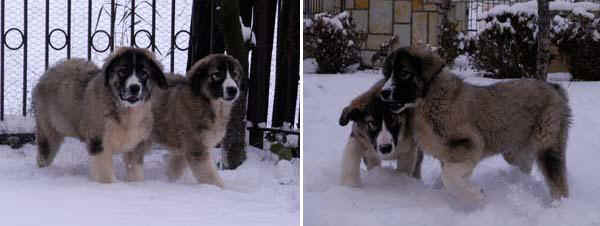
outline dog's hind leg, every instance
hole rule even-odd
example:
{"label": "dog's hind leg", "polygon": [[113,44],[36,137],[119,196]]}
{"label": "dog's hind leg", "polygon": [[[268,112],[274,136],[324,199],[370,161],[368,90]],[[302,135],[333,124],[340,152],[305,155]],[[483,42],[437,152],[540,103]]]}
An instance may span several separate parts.
{"label": "dog's hind leg", "polygon": [[224,188],[224,184],[215,167],[212,161],[210,150],[206,145],[198,143],[194,145],[189,143],[185,149],[185,158],[195,178],[197,179],[198,183],[205,184],[213,184],[221,188]]}
{"label": "dog's hind leg", "polygon": [[144,154],[150,150],[152,142],[148,140],[145,140],[138,144],[134,150],[129,152],[124,153],[123,160],[126,166],[127,174],[127,181],[140,181],[144,179],[143,164]]}
{"label": "dog's hind leg", "polygon": [[175,182],[177,180],[182,176],[187,165],[187,163],[184,155],[176,153],[171,153],[167,154],[167,160],[168,164],[166,173],[169,181],[171,182]]}
{"label": "dog's hind leg", "polygon": [[38,126],[36,130],[36,139],[38,147],[37,158],[37,165],[41,168],[50,166],[54,160],[59,149],[65,137],[61,135],[56,131],[38,121]]}
{"label": "dog's hind leg", "polygon": [[569,118],[570,113],[568,108],[561,112],[559,108],[548,109],[543,116],[538,125],[536,133],[537,137],[541,144],[545,144],[537,154],[537,163],[544,176],[553,200],[558,200],[562,198],[567,198],[569,194],[566,169],[566,144],[568,136]]}
{"label": "dog's hind leg", "polygon": [[566,160],[565,155],[563,150],[557,149],[547,149],[538,153],[538,157],[537,159],[538,165],[544,176],[547,184],[548,184],[552,199],[557,200],[563,198],[567,198],[569,194],[568,187],[566,171]]}

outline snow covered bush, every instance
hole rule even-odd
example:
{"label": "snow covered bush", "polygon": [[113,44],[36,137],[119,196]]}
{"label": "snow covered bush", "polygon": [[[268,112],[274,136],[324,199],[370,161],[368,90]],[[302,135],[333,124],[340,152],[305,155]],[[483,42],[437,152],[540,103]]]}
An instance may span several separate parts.
{"label": "snow covered bush", "polygon": [[440,48],[438,51],[439,55],[445,60],[448,65],[452,65],[454,61],[459,55],[463,54],[464,44],[461,39],[465,36],[458,30],[458,24],[449,20],[447,20],[441,24],[440,44]]}
{"label": "snow covered bush", "polygon": [[356,26],[353,21],[348,12],[343,12],[336,15],[329,13],[322,13],[316,14],[312,20],[306,19],[304,23],[304,47],[315,56],[318,66],[318,73],[342,73],[347,66],[360,62],[360,49],[361,37],[360,33],[356,31]]}
{"label": "snow covered bush", "polygon": [[536,64],[537,42],[535,35],[537,29],[536,18],[532,15],[506,11],[498,14],[488,14],[484,19],[484,28],[468,40],[465,50],[469,57],[475,69],[490,72],[485,74],[486,77],[499,78],[507,78],[534,77],[536,70]]}
{"label": "snow covered bush", "polygon": [[[536,71],[537,35],[537,1],[531,1],[515,4],[511,6],[501,5],[494,7],[484,15],[483,29],[477,32],[474,36],[469,38],[465,50],[476,69],[489,72],[486,76],[497,78],[533,77]],[[558,46],[561,55],[566,56],[568,67],[574,78],[580,80],[600,80],[598,76],[600,71],[600,31],[598,17],[594,13],[600,11],[600,5],[595,3],[583,2],[551,1],[549,7],[553,18],[551,26],[550,36],[554,45]]]}
{"label": "snow covered bush", "polygon": [[600,80],[600,18],[593,19],[593,15],[579,14],[569,14],[565,15],[556,15],[553,19],[553,33],[552,42],[558,47],[560,54],[566,58],[567,66],[572,75],[574,80],[581,80],[596,81]]}

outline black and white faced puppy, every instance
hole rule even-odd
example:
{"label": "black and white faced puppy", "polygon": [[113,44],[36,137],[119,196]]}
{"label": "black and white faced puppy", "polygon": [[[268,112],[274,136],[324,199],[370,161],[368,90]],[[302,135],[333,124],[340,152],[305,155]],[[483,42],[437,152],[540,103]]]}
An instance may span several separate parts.
{"label": "black and white faced puppy", "polygon": [[[393,159],[396,155],[395,150],[402,132],[405,122],[401,120],[405,118],[401,115],[395,114],[387,109],[387,105],[376,97],[375,99],[368,104],[364,110],[354,109],[348,116],[350,120],[354,122],[357,128],[353,133],[356,133],[357,137],[370,145],[376,151],[380,158],[380,159],[387,160]],[[347,117],[343,115],[342,117]]]}
{"label": "black and white faced puppy", "polygon": [[406,108],[413,107],[416,100],[419,95],[418,90],[422,90],[425,85],[425,81],[420,75],[423,69],[421,68],[423,64],[419,58],[411,56],[409,52],[404,49],[398,49],[388,56],[385,61],[383,69],[383,74],[387,80],[380,93],[380,97],[389,107],[389,109],[395,113],[399,113],[406,109]]}
{"label": "black and white faced puppy", "polygon": [[207,65],[202,67],[202,69],[197,72],[199,75],[190,76],[194,92],[197,95],[204,95],[212,99],[221,100],[231,103],[235,101],[239,97],[242,74],[242,66],[235,58],[222,54],[212,54],[201,60]]}
{"label": "black and white faced puppy", "polygon": [[151,95],[153,85],[155,84],[162,88],[167,88],[167,83],[161,67],[149,52],[143,49],[133,48],[121,48],[119,54],[114,54],[114,58],[109,58],[104,70],[105,76],[105,85],[111,89],[114,98],[118,98],[118,103],[126,107],[134,107],[148,100]]}

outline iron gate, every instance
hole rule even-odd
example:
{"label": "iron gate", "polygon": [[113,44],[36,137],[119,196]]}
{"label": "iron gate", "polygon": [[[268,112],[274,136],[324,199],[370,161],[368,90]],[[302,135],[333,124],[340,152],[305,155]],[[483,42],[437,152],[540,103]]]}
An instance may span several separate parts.
{"label": "iron gate", "polygon": [[[177,1],[172,0],[170,6],[170,29],[165,29],[164,24],[157,23],[157,16],[162,17],[156,0],[148,0],[140,1],[130,0],[125,4],[118,3],[114,0],[107,1],[96,1],[90,0],[86,2],[67,0],[61,4],[48,0],[42,1],[23,0],[22,8],[18,7],[18,1],[10,1],[8,9],[5,0],[0,1],[0,32],[1,36],[0,55],[0,121],[4,121],[7,115],[17,115],[26,116],[30,111],[31,89],[41,74],[53,63],[60,58],[73,58],[72,50],[75,43],[86,45],[87,53],[79,52],[77,56],[93,61],[97,61],[110,52],[114,51],[115,45],[122,46],[132,46],[150,49],[158,55],[161,62],[168,66],[169,71],[185,72],[185,52],[188,48],[182,45],[181,39],[186,43],[189,36],[189,31],[183,27],[189,26],[189,17],[179,21],[185,21],[183,26],[176,27]],[[22,68],[19,74],[15,74],[13,70],[7,70],[7,60],[11,59],[16,65],[14,55],[22,59]],[[37,49],[32,49],[31,42],[44,43],[43,57]],[[51,12],[51,6],[59,12],[66,9],[65,15],[57,16]],[[7,16],[11,11],[22,12],[22,17],[11,17]],[[157,40],[164,41],[170,41],[168,45],[157,46]],[[44,60],[43,66],[31,62],[39,62],[41,56]],[[156,33],[158,25],[162,25],[160,33]],[[165,2],[161,0],[161,9],[165,8]],[[73,2],[77,3],[77,8],[73,10]],[[60,16],[66,16],[66,20],[59,20]],[[21,26],[15,24],[19,24],[19,19],[23,19]],[[66,28],[59,26],[56,22],[60,22]],[[73,31],[73,27],[77,28],[77,35]],[[76,10],[78,17],[73,19]],[[17,95],[20,101],[15,101]],[[44,20],[40,21],[39,14]],[[13,22],[9,26],[6,22]],[[80,24],[87,23],[87,27]],[[15,84],[19,84],[18,91]],[[44,5],[44,10],[39,6]],[[82,9],[87,16],[83,15]],[[33,48],[39,47],[35,44]],[[19,95],[14,94],[20,91]],[[145,37],[145,41],[140,40]]]}

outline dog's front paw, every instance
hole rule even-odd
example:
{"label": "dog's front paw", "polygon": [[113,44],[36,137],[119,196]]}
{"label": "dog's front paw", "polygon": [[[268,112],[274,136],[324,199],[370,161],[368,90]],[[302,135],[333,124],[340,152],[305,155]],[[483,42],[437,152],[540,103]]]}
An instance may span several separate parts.
{"label": "dog's front paw", "polygon": [[341,183],[341,185],[351,187],[360,187],[362,185],[361,181],[359,177],[343,177]]}

